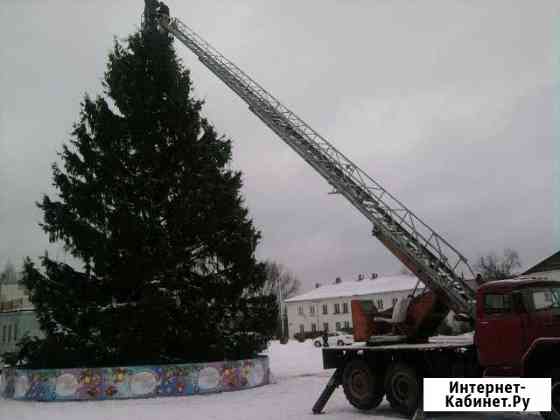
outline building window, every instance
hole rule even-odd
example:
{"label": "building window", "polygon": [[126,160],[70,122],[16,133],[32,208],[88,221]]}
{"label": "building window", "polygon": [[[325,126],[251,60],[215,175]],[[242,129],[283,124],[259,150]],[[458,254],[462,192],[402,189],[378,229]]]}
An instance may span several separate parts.
{"label": "building window", "polygon": [[299,329],[301,334],[303,334],[305,330],[304,327],[304,325],[302,324],[300,324]]}
{"label": "building window", "polygon": [[314,315],[315,313],[315,307],[316,306],[312,305],[309,307],[309,311],[310,315]]}
{"label": "building window", "polygon": [[299,305],[301,306],[298,306],[298,313],[299,315],[303,315],[303,306]]}
{"label": "building window", "polygon": [[328,314],[328,306],[327,304],[323,304],[322,307],[323,314]]}
{"label": "building window", "polygon": [[347,314],[348,312],[348,303],[346,302],[344,303],[343,304],[342,309],[342,313]]}
{"label": "building window", "polygon": [[341,324],[340,322],[336,322],[336,329],[338,332],[341,328]]}
{"label": "building window", "polygon": [[329,325],[326,321],[324,324],[323,322],[323,330],[326,332],[330,331],[329,330]]}
{"label": "building window", "polygon": [[392,306],[395,307],[398,301],[398,298],[393,298],[392,301]]}
{"label": "building window", "polygon": [[8,344],[11,340],[11,336],[12,330],[11,325],[8,325],[8,329],[7,340]]}
{"label": "building window", "polygon": [[7,326],[5,325],[4,324],[3,329],[2,342],[4,343],[6,342],[6,338]]}
{"label": "building window", "polygon": [[334,304],[334,314],[340,314],[340,305],[341,304],[338,303]]}
{"label": "building window", "polygon": [[378,299],[377,302],[377,308],[381,310],[383,309],[383,299]]}
{"label": "building window", "polygon": [[313,323],[311,325],[311,330],[312,332],[316,332],[317,330],[316,325],[317,324]]}
{"label": "building window", "polygon": [[344,321],[344,327],[345,329],[349,329],[350,327],[350,322],[348,321]]}
{"label": "building window", "polygon": [[18,324],[16,324],[18,323],[14,324],[14,340],[15,342],[18,338]]}

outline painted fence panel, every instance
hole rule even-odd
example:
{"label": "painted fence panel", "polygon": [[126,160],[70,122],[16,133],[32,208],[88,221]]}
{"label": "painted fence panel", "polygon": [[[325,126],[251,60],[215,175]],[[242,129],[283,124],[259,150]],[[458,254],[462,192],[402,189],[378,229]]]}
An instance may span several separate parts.
{"label": "painted fence panel", "polygon": [[17,400],[49,401],[103,400],[112,399],[145,398],[167,396],[181,396],[239,390],[268,384],[270,380],[269,363],[268,357],[263,356],[246,360],[206,363],[104,368],[54,369],[35,370],[17,369],[6,369],[0,376],[0,395]]}

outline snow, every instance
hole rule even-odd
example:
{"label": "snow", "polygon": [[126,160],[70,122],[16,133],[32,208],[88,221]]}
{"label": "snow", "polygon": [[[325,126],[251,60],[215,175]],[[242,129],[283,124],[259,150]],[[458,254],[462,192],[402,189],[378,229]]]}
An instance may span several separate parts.
{"label": "snow", "polygon": [[[345,399],[341,388],[337,389],[325,408],[325,414],[318,417],[311,414],[311,408],[326,384],[332,372],[322,370],[321,350],[314,347],[309,340],[304,343],[290,341],[286,346],[273,341],[268,351],[275,383],[254,389],[219,394],[132,400],[89,402],[53,402],[49,403],[27,402],[0,399],[0,420],[106,420],[158,420],[171,418],[175,419],[214,420],[259,420],[263,419],[280,420],[319,420],[386,420],[403,418],[391,410],[385,401],[377,410],[366,413],[360,412],[352,407]],[[494,414],[470,413],[472,414],[449,415],[439,414],[433,417],[439,420],[514,420],[537,420],[539,416],[532,414]]]}
{"label": "snow", "polygon": [[429,338],[429,342],[434,343],[453,343],[465,345],[472,345],[474,341],[474,332],[469,332],[458,335],[443,335],[433,336]]}
{"label": "snow", "polygon": [[359,296],[399,291],[405,291],[413,289],[418,281],[417,277],[409,275],[395,275],[393,276],[381,276],[374,279],[365,279],[361,281],[353,281],[343,282],[336,284],[321,286],[305,293],[286,300],[286,302],[294,302],[310,300]]}

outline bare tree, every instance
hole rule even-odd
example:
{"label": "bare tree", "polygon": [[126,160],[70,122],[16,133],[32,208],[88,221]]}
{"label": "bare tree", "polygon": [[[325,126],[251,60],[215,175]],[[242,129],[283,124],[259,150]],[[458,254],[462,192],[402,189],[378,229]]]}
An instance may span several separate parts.
{"label": "bare tree", "polygon": [[294,296],[300,291],[301,283],[298,278],[281,264],[270,260],[265,261],[267,279],[262,291],[263,294],[273,294],[283,301]]}
{"label": "bare tree", "polygon": [[498,280],[510,278],[516,275],[515,270],[521,267],[520,257],[517,251],[508,248],[503,251],[503,256],[499,257],[494,253],[490,253],[485,256],[481,256],[475,265],[475,269],[479,271],[484,281],[493,280]]}
{"label": "bare tree", "polygon": [[278,300],[278,309],[279,307],[278,320],[277,336],[283,343],[287,342],[287,333],[288,329],[287,314],[287,309],[284,303],[285,300],[296,295],[300,291],[301,283],[298,278],[281,264],[270,260],[266,260],[265,265],[266,275],[267,279],[260,293],[269,295],[271,294],[276,296]]}
{"label": "bare tree", "polygon": [[4,268],[0,274],[0,284],[14,284],[18,282],[19,278],[19,276],[13,264],[9,261],[5,264]]}

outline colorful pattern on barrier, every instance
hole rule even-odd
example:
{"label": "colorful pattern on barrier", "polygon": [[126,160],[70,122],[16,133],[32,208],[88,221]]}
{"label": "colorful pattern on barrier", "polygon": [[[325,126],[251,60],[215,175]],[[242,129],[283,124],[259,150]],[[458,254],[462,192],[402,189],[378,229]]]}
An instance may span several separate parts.
{"label": "colorful pattern on barrier", "polygon": [[101,400],[113,399],[144,398],[166,396],[180,396],[246,389],[268,384],[270,379],[268,357],[261,356],[255,359],[207,363],[105,368],[53,369],[38,370],[6,369],[0,376],[0,395],[19,400],[50,401]]}

